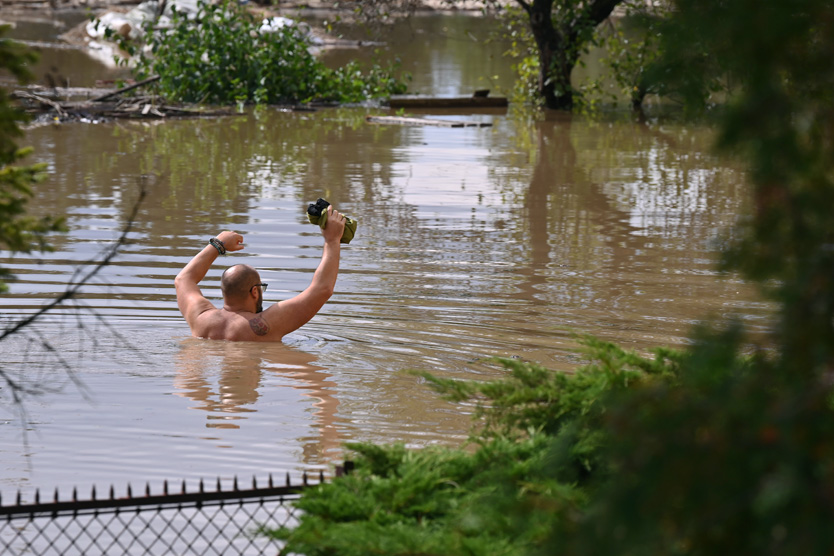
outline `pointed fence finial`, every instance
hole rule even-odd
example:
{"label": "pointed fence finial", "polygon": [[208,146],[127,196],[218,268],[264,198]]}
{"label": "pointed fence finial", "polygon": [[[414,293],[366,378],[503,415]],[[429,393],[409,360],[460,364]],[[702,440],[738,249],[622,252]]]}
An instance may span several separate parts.
{"label": "pointed fence finial", "polygon": [[181,492],[182,494],[186,494],[186,482],[184,479],[182,482]]}

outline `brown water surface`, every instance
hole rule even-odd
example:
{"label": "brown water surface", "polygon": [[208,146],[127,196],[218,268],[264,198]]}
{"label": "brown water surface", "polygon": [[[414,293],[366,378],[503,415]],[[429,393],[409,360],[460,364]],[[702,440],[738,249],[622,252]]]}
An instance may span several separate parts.
{"label": "brown water surface", "polygon": [[[125,247],[70,306],[54,311],[27,332],[1,344],[3,365],[25,384],[49,386],[59,392],[27,400],[25,419],[8,404],[0,432],[0,488],[68,487],[99,483],[260,474],[340,461],[344,441],[460,444],[468,430],[470,409],[442,402],[406,369],[424,369],[450,377],[486,379],[504,374],[488,357],[515,357],[569,372],[581,361],[573,333],[590,333],[640,351],[661,345],[684,346],[690,327],[704,316],[738,314],[757,333],[767,330],[769,310],[747,283],[715,273],[716,240],[743,208],[748,191],[742,171],[709,153],[713,135],[709,128],[660,120],[642,125],[625,116],[593,121],[558,114],[539,122],[501,112],[461,116],[430,114],[493,124],[484,128],[383,127],[364,122],[374,108],[345,108],[303,113],[266,108],[218,119],[41,126],[28,131],[26,142],[49,167],[49,178],[38,187],[33,213],[67,215],[70,232],[54,238],[55,251],[34,257],[3,253],[0,263],[20,278],[0,301],[6,323],[33,312],[79,276],[119,234],[144,187],[147,194]],[[233,344],[192,339],[176,307],[172,278],[219,231],[232,228],[245,236],[246,250],[217,260],[203,283],[203,293],[218,302],[220,273],[229,263],[246,262],[260,268],[267,304],[293,296],[308,285],[321,255],[321,234],[304,216],[306,204],[321,196],[360,222],[356,238],[344,249],[336,294],[315,319],[278,345]],[[57,357],[75,370],[69,377]]]}

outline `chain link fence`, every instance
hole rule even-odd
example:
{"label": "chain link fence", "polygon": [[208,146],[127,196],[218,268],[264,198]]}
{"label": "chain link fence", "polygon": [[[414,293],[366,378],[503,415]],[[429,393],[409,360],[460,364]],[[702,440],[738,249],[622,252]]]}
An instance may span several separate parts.
{"label": "chain link fence", "polygon": [[89,499],[79,500],[74,491],[70,500],[60,500],[57,490],[51,501],[41,501],[41,495],[36,490],[34,502],[23,502],[20,493],[11,505],[0,504],[0,554],[7,556],[28,555],[131,555],[276,555],[281,549],[280,542],[256,533],[262,528],[292,527],[296,522],[296,511],[291,504],[305,488],[325,481],[322,472],[312,479],[305,473],[300,484],[292,484],[288,474],[284,485],[276,486],[270,476],[265,486],[259,486],[254,479],[251,488],[240,489],[236,477],[231,488],[224,489],[219,478],[214,489],[207,491],[202,481],[194,492],[188,492],[184,482],[178,492],[170,492],[167,481],[161,493],[152,494],[148,486],[142,495],[135,496],[128,485],[126,496],[117,498],[112,488],[107,496],[98,499],[94,488]]}

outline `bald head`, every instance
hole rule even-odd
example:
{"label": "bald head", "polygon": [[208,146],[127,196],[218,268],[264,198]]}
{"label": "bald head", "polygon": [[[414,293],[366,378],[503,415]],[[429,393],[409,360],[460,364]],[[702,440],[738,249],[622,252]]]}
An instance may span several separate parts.
{"label": "bald head", "polygon": [[224,299],[229,300],[241,300],[247,298],[253,286],[260,284],[260,276],[256,269],[248,265],[242,264],[238,264],[230,267],[225,270],[221,278],[221,289]]}

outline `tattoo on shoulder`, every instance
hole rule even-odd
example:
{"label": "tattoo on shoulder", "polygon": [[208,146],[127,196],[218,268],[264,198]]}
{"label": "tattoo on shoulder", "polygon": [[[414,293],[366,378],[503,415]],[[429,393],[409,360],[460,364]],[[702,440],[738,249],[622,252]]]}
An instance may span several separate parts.
{"label": "tattoo on shoulder", "polygon": [[260,316],[256,316],[248,321],[250,326],[255,334],[259,336],[265,336],[269,331],[269,326],[265,319]]}

